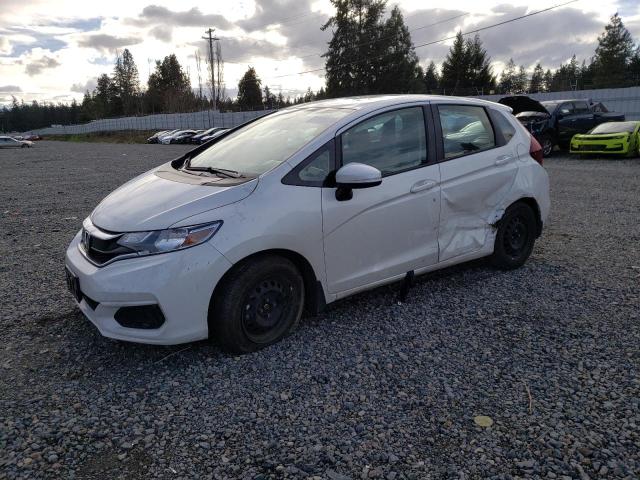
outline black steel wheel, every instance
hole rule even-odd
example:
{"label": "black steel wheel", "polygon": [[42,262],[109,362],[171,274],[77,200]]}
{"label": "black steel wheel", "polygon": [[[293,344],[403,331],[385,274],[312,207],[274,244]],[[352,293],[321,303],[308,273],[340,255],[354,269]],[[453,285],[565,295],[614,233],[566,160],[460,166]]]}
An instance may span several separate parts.
{"label": "black steel wheel", "polygon": [[494,252],[491,258],[493,265],[502,269],[514,269],[523,265],[531,254],[535,241],[537,228],[535,215],[530,206],[524,203],[518,202],[508,208],[503,217],[499,223],[494,246]]}
{"label": "black steel wheel", "polygon": [[295,265],[288,259],[277,256],[266,256],[247,260],[236,265],[225,277],[213,296],[209,311],[209,326],[212,339],[217,340],[224,350],[234,353],[248,353],[272,344],[280,340],[295,328],[299,322],[302,313],[304,301],[304,284],[302,276]]}

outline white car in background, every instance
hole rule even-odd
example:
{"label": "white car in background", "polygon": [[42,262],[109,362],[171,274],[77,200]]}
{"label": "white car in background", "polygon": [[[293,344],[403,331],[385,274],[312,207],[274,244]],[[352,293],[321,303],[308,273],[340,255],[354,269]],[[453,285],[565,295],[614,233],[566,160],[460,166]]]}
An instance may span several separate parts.
{"label": "white car in background", "polygon": [[19,140],[15,138],[8,136],[0,136],[0,148],[29,148],[33,146],[33,142],[28,140]]}
{"label": "white car in background", "polygon": [[548,175],[542,165],[542,149],[504,105],[475,99],[416,95],[343,98],[302,104],[286,108],[236,128],[215,140],[129,181],[105,198],[86,220],[66,251],[66,281],[80,308],[105,337],[152,344],[173,344],[213,337],[227,350],[240,353],[251,352],[280,340],[298,324],[304,307],[314,313],[329,303],[361,291],[405,279],[405,286],[417,275],[485,256],[498,268],[511,269],[524,265],[541,233],[550,208]]}

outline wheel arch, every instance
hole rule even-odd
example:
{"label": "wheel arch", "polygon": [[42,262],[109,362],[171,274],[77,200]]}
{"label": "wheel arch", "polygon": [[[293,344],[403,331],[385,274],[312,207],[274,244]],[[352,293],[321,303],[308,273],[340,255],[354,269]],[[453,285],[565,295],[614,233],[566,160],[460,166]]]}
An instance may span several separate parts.
{"label": "wheel arch", "polygon": [[298,269],[302,275],[305,289],[304,310],[309,314],[316,315],[322,311],[326,305],[325,293],[322,283],[318,278],[310,262],[301,254],[292,250],[286,249],[267,249],[250,254],[233,264],[216,284],[210,299],[209,312],[212,311],[213,304],[223,284],[233,270],[244,263],[268,256],[279,256],[290,260]]}
{"label": "wheel arch", "polygon": [[[515,201],[510,204],[508,208],[516,204],[521,203],[525,204],[530,207],[533,211],[535,216],[536,222],[536,238],[540,237],[542,233],[543,225],[540,208],[535,198],[531,197],[522,197]],[[506,214],[506,208],[505,211]]]}

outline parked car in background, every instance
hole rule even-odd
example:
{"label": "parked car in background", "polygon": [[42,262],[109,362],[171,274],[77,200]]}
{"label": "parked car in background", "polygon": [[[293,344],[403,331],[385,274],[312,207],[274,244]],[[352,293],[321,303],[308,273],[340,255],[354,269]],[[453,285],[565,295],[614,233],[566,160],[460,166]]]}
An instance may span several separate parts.
{"label": "parked car in background", "polygon": [[33,146],[33,142],[26,140],[19,140],[15,138],[8,136],[0,136],[0,148],[28,148]]}
{"label": "parked car in background", "polygon": [[203,132],[203,130],[185,130],[175,134],[171,137],[170,144],[180,144],[191,143],[191,139],[193,136]]}
{"label": "parked car in background", "polygon": [[199,142],[200,144],[205,143],[220,136],[229,130],[228,128],[222,128],[208,135],[206,135],[202,137],[200,137]]}
{"label": "parked car in background", "polygon": [[[228,351],[244,353],[275,343],[297,326],[303,310],[319,312],[324,305],[364,290],[405,279],[405,286],[416,275],[486,256],[497,268],[514,269],[526,263],[549,212],[549,179],[543,166],[541,146],[502,105],[477,99],[418,95],[391,95],[333,99],[292,106],[251,121],[128,182],[107,196],[92,212],[66,250],[66,281],[80,308],[105,337],[152,344],[175,344],[213,337]],[[453,128],[444,120],[454,116],[469,119]],[[474,135],[455,135],[475,121]]]}
{"label": "parked car in background", "polygon": [[173,143],[173,139],[181,135],[190,133],[192,135],[196,133],[196,130],[180,129],[170,134],[166,134],[160,137],[159,142],[160,143],[164,145],[167,145]]}
{"label": "parked car in background", "polygon": [[164,137],[173,135],[174,134],[180,131],[180,129],[173,129],[175,130],[171,130],[160,133],[157,138],[157,142],[155,143],[161,143],[161,141]]}
{"label": "parked car in background", "polygon": [[41,137],[39,135],[35,134],[31,134],[24,136],[24,140],[32,141],[36,141],[41,140]]}
{"label": "parked car in background", "polygon": [[627,121],[625,122],[611,122],[600,124],[585,134],[578,134],[573,137],[570,144],[570,152],[581,154],[610,154],[631,156],[640,155],[640,121]]}
{"label": "parked car in background", "polygon": [[608,112],[602,103],[593,103],[585,99],[545,101],[541,102],[524,95],[503,97],[499,102],[512,108],[514,115],[536,138],[542,146],[545,157],[551,156],[555,145],[568,150],[570,141],[575,134],[587,132],[597,125],[612,121],[625,121],[624,114]]}
{"label": "parked car in background", "polygon": [[222,130],[227,130],[226,128],[222,127],[213,127],[199,133],[191,137],[190,142],[191,143],[197,144],[204,143],[200,140],[204,137],[206,137],[212,135],[216,132]]}
{"label": "parked car in background", "polygon": [[160,137],[165,134],[169,133],[168,129],[163,131],[160,131],[151,136],[147,139],[147,143],[153,144],[154,143],[158,143]]}

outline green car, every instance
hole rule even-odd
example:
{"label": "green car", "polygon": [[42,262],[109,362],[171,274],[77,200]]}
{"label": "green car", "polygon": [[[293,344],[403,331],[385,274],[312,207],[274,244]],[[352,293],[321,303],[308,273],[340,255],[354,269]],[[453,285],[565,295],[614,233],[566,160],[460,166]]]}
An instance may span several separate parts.
{"label": "green car", "polygon": [[585,134],[578,134],[574,135],[570,143],[570,152],[580,154],[611,154],[633,156],[640,154],[640,121],[625,121],[623,122],[609,122],[600,124]]}

